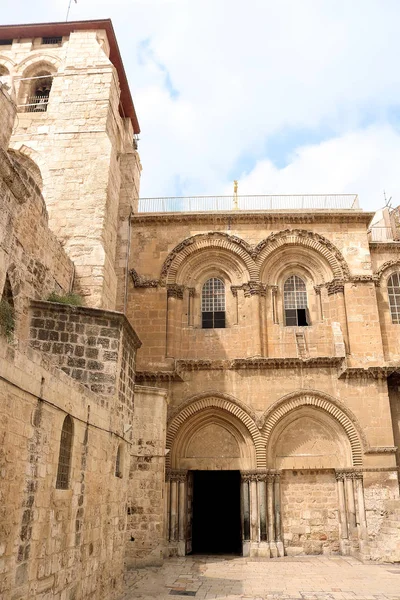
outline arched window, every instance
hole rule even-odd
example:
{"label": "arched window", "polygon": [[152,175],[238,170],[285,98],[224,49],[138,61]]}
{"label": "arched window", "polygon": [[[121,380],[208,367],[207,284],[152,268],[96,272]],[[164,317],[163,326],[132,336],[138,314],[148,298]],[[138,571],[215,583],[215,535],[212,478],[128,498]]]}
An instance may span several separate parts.
{"label": "arched window", "polygon": [[7,273],[4,286],[0,301],[0,332],[10,341],[11,341],[15,327],[15,311],[13,295],[10,280]]}
{"label": "arched window", "polygon": [[202,300],[201,304],[202,316],[202,328],[225,328],[225,287],[223,281],[217,278],[211,278],[204,283],[202,290]]}
{"label": "arched window", "polygon": [[122,452],[122,448],[120,443],[117,449],[117,452],[115,464],[115,476],[121,478],[122,478],[123,473],[122,472],[123,463]]}
{"label": "arched window", "polygon": [[28,78],[29,86],[24,108],[25,112],[46,112],[48,104],[53,78],[52,74],[46,70],[42,70],[34,73],[33,77]]}
{"label": "arched window", "polygon": [[73,430],[73,423],[72,419],[69,415],[65,417],[61,434],[60,446],[57,475],[56,486],[57,489],[68,489],[69,485],[70,472],[72,452]]}
{"label": "arched window", "polygon": [[393,324],[400,324],[400,273],[396,272],[389,277],[387,285],[388,289],[389,302],[392,321]]}
{"label": "arched window", "polygon": [[307,295],[305,282],[301,278],[296,275],[292,275],[284,282],[284,301],[285,323],[286,326],[306,326],[310,324],[307,303]]}

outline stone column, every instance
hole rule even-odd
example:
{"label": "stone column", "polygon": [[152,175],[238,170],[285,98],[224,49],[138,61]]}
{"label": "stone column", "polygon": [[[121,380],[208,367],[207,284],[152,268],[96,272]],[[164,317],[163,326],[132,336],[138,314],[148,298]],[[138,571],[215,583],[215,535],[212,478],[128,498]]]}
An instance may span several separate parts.
{"label": "stone column", "polygon": [[259,542],[259,519],[258,502],[257,485],[257,481],[256,476],[252,476],[250,483],[250,524],[251,542]]}
{"label": "stone column", "polygon": [[186,505],[187,501],[186,491],[186,487],[187,471],[178,474],[178,556],[185,556],[186,550],[186,522],[187,514],[186,516],[187,509]]}
{"label": "stone column", "polygon": [[169,469],[167,472],[167,479],[169,480],[170,490],[169,517],[169,541],[172,542],[178,543],[178,555],[185,555],[185,547],[186,533],[185,529],[186,515],[186,486],[187,470],[173,470]]}
{"label": "stone column", "polygon": [[281,528],[281,511],[280,488],[280,479],[281,473],[276,471],[274,479],[274,509],[275,521],[275,538],[278,555],[280,557],[284,556],[284,548],[282,539]]}
{"label": "stone column", "polygon": [[340,545],[341,553],[344,555],[349,553],[348,535],[347,516],[344,487],[345,473],[340,471],[335,473],[337,484],[337,488],[339,508],[339,523]]}
{"label": "stone column", "polygon": [[346,473],[345,484],[345,492],[347,504],[348,524],[349,533],[349,537],[352,537],[356,531],[356,511],[355,504],[354,489],[353,480],[355,473]]}
{"label": "stone column", "polygon": [[279,318],[277,302],[278,289],[278,285],[274,285],[272,286],[271,287],[272,309],[272,313],[273,323],[275,324],[279,324]]}
{"label": "stone column", "polygon": [[253,356],[261,356],[261,330],[260,307],[260,296],[262,292],[262,285],[257,282],[249,282],[244,291],[245,298],[250,298],[251,314],[251,321],[253,337]]}
{"label": "stone column", "polygon": [[274,485],[275,477],[274,473],[269,473],[267,477],[267,494],[268,516],[268,540],[270,549],[271,557],[276,558],[278,555],[276,544],[275,531],[275,508],[274,489]]}
{"label": "stone column", "polygon": [[178,318],[177,320],[178,304],[177,305],[178,300],[183,300],[183,295],[184,287],[177,284],[171,284],[167,286],[167,313],[166,336],[166,351],[167,357],[171,358],[175,357],[177,326]]}
{"label": "stone column", "polygon": [[259,508],[259,515],[260,521],[259,525],[260,531],[260,541],[264,542],[268,540],[267,529],[267,507],[266,486],[266,482],[267,474],[260,474],[257,483],[258,490]]}
{"label": "stone column", "polygon": [[357,510],[356,514],[357,518],[357,524],[359,532],[360,548],[361,551],[366,551],[366,547],[368,540],[367,524],[366,520],[365,507],[364,497],[363,480],[363,476],[362,472],[355,472],[354,475],[355,492],[357,496]]}
{"label": "stone column", "polygon": [[241,511],[242,525],[243,547],[243,556],[249,556],[250,536],[250,504],[249,481],[249,475],[245,472],[241,472]]}
{"label": "stone column", "polygon": [[170,518],[171,496],[171,489],[170,480],[166,472],[165,491],[165,539],[167,543],[170,538]]}

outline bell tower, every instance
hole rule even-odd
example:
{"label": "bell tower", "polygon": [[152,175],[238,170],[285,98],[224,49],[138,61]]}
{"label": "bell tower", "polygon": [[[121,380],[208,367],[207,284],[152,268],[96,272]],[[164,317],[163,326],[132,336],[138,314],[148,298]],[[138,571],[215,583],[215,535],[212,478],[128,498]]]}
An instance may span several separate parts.
{"label": "bell tower", "polygon": [[10,145],[15,151],[32,159],[40,170],[50,227],[62,243],[75,265],[74,289],[83,296],[86,306],[123,310],[128,248],[129,216],[137,207],[141,166],[136,146],[136,137],[140,130],[111,20],[60,23],[0,27],[0,74],[13,87],[17,104],[18,116]]}

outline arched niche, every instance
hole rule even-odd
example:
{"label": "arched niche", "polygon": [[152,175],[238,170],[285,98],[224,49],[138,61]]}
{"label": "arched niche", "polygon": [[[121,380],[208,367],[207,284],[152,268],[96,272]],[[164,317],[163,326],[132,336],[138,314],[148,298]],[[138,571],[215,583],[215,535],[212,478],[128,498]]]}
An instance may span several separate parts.
{"label": "arched niche", "polygon": [[243,424],[234,416],[220,409],[208,408],[194,415],[181,427],[172,445],[171,452],[171,466],[176,469],[203,470],[235,470],[256,468],[256,454],[254,445],[250,434]]}
{"label": "arched niche", "polygon": [[285,230],[272,234],[258,244],[254,253],[257,256],[256,263],[260,271],[260,276],[262,281],[266,280],[273,265],[279,265],[279,261],[274,258],[280,254],[286,260],[290,250],[294,249],[294,256],[301,257],[307,261],[307,257],[317,265],[316,272],[320,270],[320,276],[326,280],[337,278],[348,278],[350,274],[348,266],[343,256],[336,246],[325,237],[310,231],[293,229],[295,230]]}
{"label": "arched niche", "polygon": [[267,462],[270,468],[283,469],[329,469],[351,467],[352,463],[351,446],[344,430],[332,417],[319,410],[308,407],[302,407],[287,414],[276,426],[269,441],[267,452]]}
{"label": "arched niche", "polygon": [[[291,425],[279,444],[286,443],[288,451],[291,446],[293,452],[296,446],[291,441],[292,424],[299,418],[308,419],[310,428],[315,432],[319,431],[321,439],[326,439],[326,456],[337,455],[341,462],[346,464],[335,465],[339,467],[362,466],[363,458],[363,450],[367,444],[353,414],[339,401],[323,393],[310,391],[291,394],[274,403],[266,412],[263,417],[262,436],[265,441],[266,458],[268,467],[273,469],[276,462],[276,451],[279,438],[288,426]],[[304,432],[301,444],[305,447],[311,447],[312,442]],[[305,420],[298,423],[304,429]],[[323,447],[323,441],[318,448]]]}
{"label": "arched niche", "polygon": [[[210,468],[249,469],[265,466],[265,457],[263,440],[252,413],[241,403],[225,395],[202,395],[187,400],[172,413],[168,423],[166,441],[166,446],[169,451],[166,460],[166,466],[174,468]],[[207,467],[194,466],[196,457],[189,455],[201,447],[200,432],[207,433],[207,452]],[[239,456],[224,457],[223,447],[232,449],[239,448]],[[191,459],[191,466],[182,466],[186,459]],[[224,458],[235,459],[235,464],[240,466],[227,466],[234,464]],[[218,441],[218,433],[222,435],[224,442]]]}

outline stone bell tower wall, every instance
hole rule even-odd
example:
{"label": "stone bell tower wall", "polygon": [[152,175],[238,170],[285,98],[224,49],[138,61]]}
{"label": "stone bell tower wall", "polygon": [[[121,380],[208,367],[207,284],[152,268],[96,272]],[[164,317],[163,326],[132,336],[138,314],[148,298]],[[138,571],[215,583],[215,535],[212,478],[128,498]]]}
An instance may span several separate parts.
{"label": "stone bell tower wall", "polygon": [[[39,167],[43,181],[43,193],[49,215],[49,226],[59,238],[76,267],[75,290],[83,296],[87,306],[115,310],[117,301],[117,270],[125,265],[124,255],[127,245],[122,241],[124,226],[118,221],[134,210],[137,201],[140,164],[134,144],[134,124],[125,114],[121,99],[121,66],[117,69],[111,58],[110,43],[110,32],[102,29],[74,30],[72,26],[69,35],[62,36],[62,42],[54,45],[44,45],[41,38],[17,40],[3,52],[14,64],[10,73],[18,104],[18,123],[11,140],[11,146],[30,157]],[[32,84],[45,71],[53,77],[46,110],[27,106],[34,101]],[[127,153],[130,153],[130,176],[122,179],[121,166]],[[120,210],[120,196],[128,209]]]}

